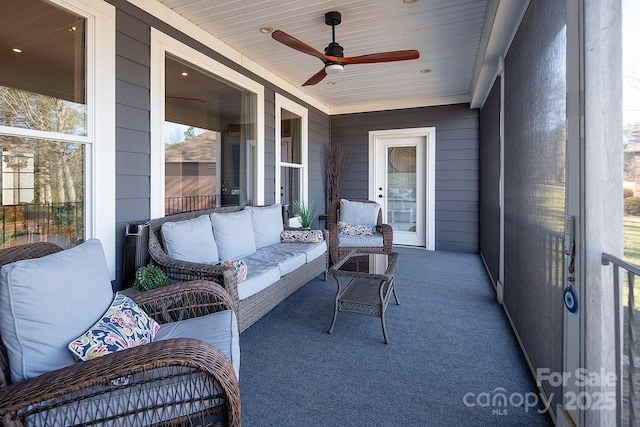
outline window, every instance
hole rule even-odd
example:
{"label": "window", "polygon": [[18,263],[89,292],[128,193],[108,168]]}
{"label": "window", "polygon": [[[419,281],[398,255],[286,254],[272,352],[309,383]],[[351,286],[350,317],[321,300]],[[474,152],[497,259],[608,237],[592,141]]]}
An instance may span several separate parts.
{"label": "window", "polygon": [[276,201],[290,207],[299,202],[307,203],[308,181],[308,113],[307,109],[281,96],[276,93],[276,157],[277,161],[276,168],[280,173],[276,175],[276,188],[280,190],[276,196]]}
{"label": "window", "polygon": [[[52,241],[64,247],[71,247],[91,237],[99,237],[107,249],[111,272],[114,273],[115,232],[114,197],[113,181],[114,167],[114,98],[115,62],[113,8],[108,5],[87,5],[77,1],[72,5],[34,0],[5,3],[0,10],[0,141],[2,151],[0,166],[0,246],[5,247],[36,241]],[[95,92],[93,83],[99,78],[105,80]],[[98,155],[101,160],[99,165],[94,160]],[[92,101],[101,98],[100,106]],[[99,56],[100,67],[94,66]],[[102,199],[94,197],[93,189]]]}
{"label": "window", "polygon": [[[264,187],[259,176],[263,176],[261,135],[262,87],[207,57],[154,30],[152,40],[153,61],[152,68],[152,99],[163,99],[164,108],[153,111],[152,115],[161,125],[157,128],[152,122],[152,182],[160,183],[160,190],[152,195],[152,216],[160,216],[224,205],[249,205],[261,203]],[[156,183],[151,186],[156,191]]]}

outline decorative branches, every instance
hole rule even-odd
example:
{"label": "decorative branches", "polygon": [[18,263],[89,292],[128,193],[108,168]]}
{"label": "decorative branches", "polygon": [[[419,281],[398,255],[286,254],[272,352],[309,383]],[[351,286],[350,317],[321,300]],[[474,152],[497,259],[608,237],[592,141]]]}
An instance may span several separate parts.
{"label": "decorative branches", "polygon": [[325,153],[325,167],[327,179],[327,186],[329,194],[329,203],[339,200],[344,178],[344,168],[348,161],[348,156],[343,145],[340,145],[338,141],[332,142],[327,146]]}

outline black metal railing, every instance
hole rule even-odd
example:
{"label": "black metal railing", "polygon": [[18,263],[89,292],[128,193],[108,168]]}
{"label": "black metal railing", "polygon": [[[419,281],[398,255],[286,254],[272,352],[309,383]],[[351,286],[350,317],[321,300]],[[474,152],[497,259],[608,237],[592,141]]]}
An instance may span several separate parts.
{"label": "black metal railing", "polygon": [[[617,421],[616,425],[623,426],[631,426],[640,425],[639,412],[638,408],[640,396],[640,370],[640,363],[636,360],[639,342],[636,338],[636,332],[640,326],[635,302],[634,291],[635,278],[640,276],[640,268],[610,254],[602,253],[602,265],[613,265],[615,317],[616,371],[617,378],[622,379],[618,381],[616,387]],[[622,269],[625,273],[621,279],[620,273]]]}
{"label": "black metal railing", "polygon": [[29,203],[14,205],[0,205],[0,247],[4,247],[41,240],[54,241],[64,247],[71,247],[84,240],[84,207],[83,202],[69,202],[65,203]]}
{"label": "black metal railing", "polygon": [[195,211],[198,210],[212,208],[216,206],[216,195],[206,195],[204,196],[195,196],[169,197],[165,198],[165,215],[170,215],[185,212]]}

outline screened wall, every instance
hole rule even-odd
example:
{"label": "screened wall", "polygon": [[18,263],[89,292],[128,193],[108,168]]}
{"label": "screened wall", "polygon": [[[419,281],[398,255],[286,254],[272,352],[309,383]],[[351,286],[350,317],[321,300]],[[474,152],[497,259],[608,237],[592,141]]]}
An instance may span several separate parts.
{"label": "screened wall", "polygon": [[499,279],[500,247],[500,119],[501,93],[501,80],[498,76],[482,109],[480,131],[481,135],[480,156],[480,227],[481,231],[480,246],[480,252],[494,283]]}
{"label": "screened wall", "polygon": [[[505,58],[504,80],[504,261],[505,305],[534,368],[546,368],[553,372],[563,372],[563,239],[565,211],[566,82],[566,1],[552,0],[538,0],[530,3],[521,25]],[[562,389],[545,382],[543,386],[547,396],[553,396],[552,409],[561,401]]]}

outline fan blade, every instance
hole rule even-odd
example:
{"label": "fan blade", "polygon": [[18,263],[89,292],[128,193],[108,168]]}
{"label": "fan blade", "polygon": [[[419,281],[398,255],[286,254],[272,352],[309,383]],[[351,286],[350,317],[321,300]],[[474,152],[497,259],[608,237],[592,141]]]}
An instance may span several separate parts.
{"label": "fan blade", "polygon": [[370,54],[351,57],[346,57],[342,58],[336,57],[326,56],[326,59],[330,61],[340,62],[344,64],[364,64],[399,61],[417,59],[419,58],[419,52],[416,50],[403,50],[399,51],[393,51]]}
{"label": "fan blade", "polygon": [[327,75],[324,66],[319,72],[315,74],[304,83],[303,82],[303,86],[314,85],[318,83],[324,79]]}
{"label": "fan blade", "polygon": [[304,53],[314,56],[325,62],[325,55],[319,51],[303,42],[288,34],[280,30],[277,30],[272,33],[272,38],[287,46]]}

